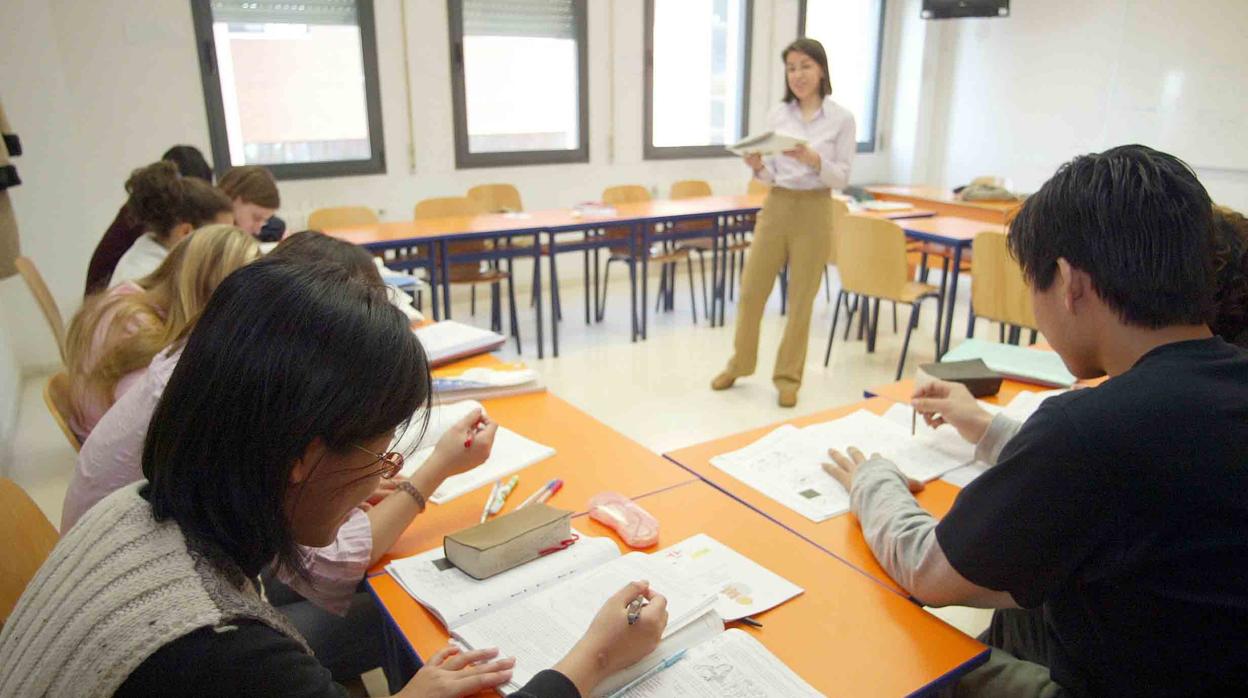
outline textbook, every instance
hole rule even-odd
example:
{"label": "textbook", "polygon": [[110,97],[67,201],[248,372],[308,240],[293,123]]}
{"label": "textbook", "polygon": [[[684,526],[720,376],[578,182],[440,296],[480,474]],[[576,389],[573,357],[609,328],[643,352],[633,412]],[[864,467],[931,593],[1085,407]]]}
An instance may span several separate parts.
{"label": "textbook", "polygon": [[506,337],[495,332],[450,320],[446,320],[417,328],[414,332],[425,351],[432,368],[467,357],[489,352],[502,346],[506,341]]}
{"label": "textbook", "polygon": [[438,402],[445,404],[466,400],[478,400],[513,396],[545,391],[546,387],[535,370],[525,367],[522,363],[495,367],[475,367],[459,370],[442,370],[435,373],[432,380],[432,389]]}
{"label": "textbook", "polygon": [[759,134],[749,136],[726,148],[731,152],[740,156],[755,153],[765,155],[777,154],[795,147],[806,142],[804,138],[777,131],[766,131]]}
{"label": "textbook", "polygon": [[[621,556],[616,543],[609,538],[583,536],[570,547],[478,582],[446,562],[440,548],[389,563],[387,570],[405,590],[440,620],[455,639],[468,648],[499,646],[502,655],[517,657],[512,683],[504,687],[505,692],[515,691],[540,671],[555,665],[583,634],[604,602],[628,582],[643,578],[668,599],[669,622],[659,647],[642,661],[606,680],[595,695],[609,695],[684,650],[689,653],[685,659],[642,683],[648,687],[705,678],[687,673],[699,665],[688,658],[711,656],[724,641],[730,646],[718,650],[756,659],[736,665],[742,685],[810,688],[760,645],[742,645],[740,640],[724,640],[723,618],[738,618],[762,612],[799,594],[803,590],[704,534],[652,554],[636,552]],[[759,695],[819,695],[816,692],[780,692]],[[651,695],[637,686],[625,695]]]}
{"label": "textbook", "polygon": [[967,339],[942,357],[942,362],[949,362],[981,358],[989,368],[1010,379],[1052,387],[1070,388],[1076,381],[1075,376],[1071,374],[1057,353],[1012,345],[975,339]]}
{"label": "textbook", "polygon": [[913,437],[910,432],[911,407],[897,403],[883,417],[861,409],[841,418],[801,428],[785,424],[744,448],[710,458],[711,464],[779,503],[815,522],[824,521],[850,510],[849,494],[837,480],[823,470],[829,447],[843,451],[852,445],[868,456],[876,452],[895,463],[905,476],[926,483],[972,462],[975,448],[962,440],[951,427],[934,430],[919,424]]}
{"label": "textbook", "polygon": [[[554,455],[555,449],[531,440],[500,425],[497,431],[490,457],[481,465],[469,471],[447,478],[429,498],[432,503],[443,504],[476,489],[485,486]],[[427,460],[437,442],[454,424],[477,408],[485,410],[479,402],[465,400],[446,405],[435,406],[429,411],[427,427],[422,439],[421,431],[424,415],[418,410],[404,430],[390,446],[390,450],[412,455],[406,458],[401,475],[408,478]]]}

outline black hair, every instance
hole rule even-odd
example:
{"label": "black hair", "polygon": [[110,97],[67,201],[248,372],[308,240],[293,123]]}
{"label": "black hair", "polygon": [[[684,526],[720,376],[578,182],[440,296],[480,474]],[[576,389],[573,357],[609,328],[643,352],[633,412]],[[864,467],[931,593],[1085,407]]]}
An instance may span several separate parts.
{"label": "black hair", "polygon": [[1141,145],[1124,145],[1100,153],[1080,156],[1063,165],[1037,192],[1029,197],[1009,226],[1009,246],[1030,285],[1042,291],[1052,286],[1059,258],[1065,258],[1071,266],[1087,273],[1097,294],[1127,324],[1152,328],[1206,323],[1212,315],[1214,285],[1211,204],[1209,196],[1190,168],[1176,157]]}
{"label": "black hair", "polygon": [[[829,65],[825,49],[820,42],[812,38],[802,37],[792,42],[783,50],[781,55],[782,61],[787,61],[788,53],[797,52],[805,55],[813,60],[821,67],[823,75],[820,81],[819,94],[822,99],[832,93]],[[788,85],[786,66],[786,73],[784,81],[785,89],[784,102],[795,102],[797,98]]]}
{"label": "black hair", "polygon": [[233,213],[232,204],[229,198],[210,184],[195,177],[181,175],[175,163],[162,160],[133,171],[124,186],[129,197],[128,206],[137,221],[163,240],[180,223],[189,223],[193,230],[213,222],[220,213]]}
{"label": "black hair", "polygon": [[292,468],[314,439],[320,438],[331,452],[338,453],[404,425],[422,404],[428,409],[431,383],[427,358],[401,312],[388,303],[384,286],[355,280],[347,269],[329,262],[312,263],[269,257],[235,271],[216,289],[194,328],[151,420],[142,454],[142,470],[149,484],[144,491],[157,520],[173,519],[196,548],[228,560],[252,577],[274,560],[299,574],[306,574],[286,512]]}
{"label": "black hair", "polygon": [[194,177],[205,181],[211,184],[213,180],[213,171],[201,152],[195,147],[188,145],[174,145],[161,156],[161,160],[173,162],[182,176],[187,177]]}
{"label": "black hair", "polygon": [[288,236],[281,241],[270,254],[293,260],[311,262],[321,260],[332,261],[349,270],[354,277],[362,281],[382,283],[382,279],[371,254],[361,247],[313,230],[305,230]]}

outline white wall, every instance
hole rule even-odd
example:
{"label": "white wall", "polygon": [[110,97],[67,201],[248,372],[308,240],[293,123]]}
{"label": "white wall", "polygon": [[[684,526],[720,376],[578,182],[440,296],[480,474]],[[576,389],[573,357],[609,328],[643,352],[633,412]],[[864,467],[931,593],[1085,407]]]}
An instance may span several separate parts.
{"label": "white wall", "polygon": [[[1010,18],[941,22],[937,41],[940,78],[934,100],[934,142],[924,180],[947,186],[962,184],[979,175],[1007,176],[1020,191],[1034,191],[1063,162],[1076,155],[1139,140],[1189,160],[1216,201],[1248,210],[1248,160],[1208,166],[1218,142],[1205,137],[1200,124],[1212,131],[1228,119],[1244,119],[1243,128],[1248,129],[1242,89],[1248,82],[1248,42],[1243,41],[1248,5],[1244,0],[1193,0],[1177,3],[1161,0],[1050,0],[1013,3]],[[1192,123],[1183,132],[1194,139],[1177,138],[1154,125],[1159,117]],[[1184,94],[1164,95],[1167,75],[1186,76]],[[1131,111],[1124,96],[1137,98],[1140,105]],[[1242,146],[1243,129],[1227,149]],[[1210,77],[1216,77],[1221,84],[1210,87]]]}

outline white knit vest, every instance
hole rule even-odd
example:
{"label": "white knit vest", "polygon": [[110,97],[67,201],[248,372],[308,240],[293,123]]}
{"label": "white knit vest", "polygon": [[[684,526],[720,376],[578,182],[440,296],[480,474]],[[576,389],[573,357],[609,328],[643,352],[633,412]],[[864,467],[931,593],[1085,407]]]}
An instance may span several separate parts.
{"label": "white knit vest", "polygon": [[137,493],[147,482],[141,481],[120,489],[94,506],[58,544],[24,592],[0,634],[0,696],[111,696],[133,671],[159,648],[201,627],[218,627],[242,620],[259,621],[307,646],[297,631],[259,595],[254,581],[246,579],[237,568],[229,571],[190,550],[180,529],[174,521],[155,522],[149,504]]}

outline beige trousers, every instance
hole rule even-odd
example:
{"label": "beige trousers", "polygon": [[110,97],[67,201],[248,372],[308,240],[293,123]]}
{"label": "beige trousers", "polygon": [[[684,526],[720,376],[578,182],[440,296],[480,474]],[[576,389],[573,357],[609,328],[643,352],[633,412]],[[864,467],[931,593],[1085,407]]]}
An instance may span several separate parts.
{"label": "beige trousers", "polygon": [[789,267],[787,320],[773,371],[773,383],[779,388],[800,388],[807,350],[811,315],[831,247],[832,202],[828,190],[804,191],[772,188],[758,216],[742,279],[734,341],[734,353],[727,370],[738,377],[753,374],[757,361],[760,322],[765,305],[777,278],[787,261]]}

